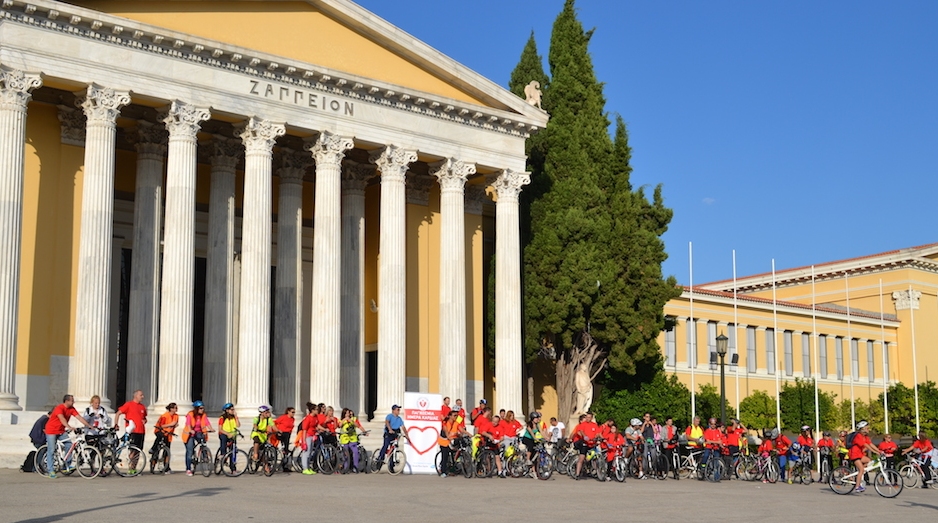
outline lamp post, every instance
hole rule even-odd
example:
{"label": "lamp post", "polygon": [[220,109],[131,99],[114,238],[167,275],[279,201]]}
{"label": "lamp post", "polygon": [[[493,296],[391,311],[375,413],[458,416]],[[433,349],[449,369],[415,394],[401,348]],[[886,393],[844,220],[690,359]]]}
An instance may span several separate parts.
{"label": "lamp post", "polygon": [[724,425],[726,424],[726,404],[725,381],[725,357],[727,353],[728,343],[728,337],[721,333],[716,339],[716,346],[717,352],[720,358],[720,385],[721,401],[720,408],[721,420]]}

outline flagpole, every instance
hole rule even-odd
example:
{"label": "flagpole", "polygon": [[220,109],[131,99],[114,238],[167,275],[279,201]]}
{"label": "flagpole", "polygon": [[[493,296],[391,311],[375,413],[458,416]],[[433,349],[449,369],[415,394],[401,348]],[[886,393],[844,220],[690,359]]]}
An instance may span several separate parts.
{"label": "flagpole", "polygon": [[689,276],[690,282],[689,289],[690,309],[690,316],[689,321],[691,329],[691,352],[688,364],[690,366],[691,382],[691,406],[692,412],[691,421],[696,415],[695,369],[697,361],[696,322],[694,314],[693,277],[693,259],[692,242],[689,242]]}
{"label": "flagpole", "polygon": [[[821,428],[820,427],[818,377],[820,375],[819,371],[818,350],[817,344],[818,338],[816,316],[816,300],[815,277],[815,268],[812,264],[811,270],[812,292],[812,343],[814,366],[814,371],[812,374],[812,379],[814,383],[815,423],[815,438],[819,437]],[[819,474],[820,472],[820,460],[816,460]]]}
{"label": "flagpole", "polygon": [[[733,255],[733,268],[734,308],[734,329],[736,333],[735,337],[736,353],[739,354],[740,342],[738,316],[738,301],[737,279],[736,256],[735,248],[732,253]],[[738,361],[742,358],[738,358],[735,368],[735,376],[736,400],[735,404],[736,408],[736,416],[739,416],[740,395],[739,386],[739,366]]]}
{"label": "flagpole", "polygon": [[887,357],[888,345],[885,340],[884,317],[883,294],[883,285],[881,277],[879,280],[879,300],[881,320],[881,337],[883,380],[883,393],[884,413],[885,433],[889,435],[889,421],[888,398],[888,385],[887,362]]}
{"label": "flagpole", "polygon": [[[856,428],[855,409],[854,382],[855,381],[853,361],[853,343],[851,331],[851,317],[850,310],[849,287],[849,276],[847,272],[844,272],[845,280],[846,309],[847,317],[847,332],[850,369],[850,384],[851,406],[851,417],[852,427]],[[857,366],[859,365],[857,361]]]}
{"label": "flagpole", "polygon": [[777,310],[776,287],[776,279],[775,260],[773,257],[772,262],[772,289],[773,311],[773,318],[774,324],[773,337],[774,351],[773,355],[774,359],[773,364],[775,368],[776,412],[777,423],[776,428],[781,431],[780,408],[780,399],[779,376],[781,369],[778,363],[778,327]]}
{"label": "flagpole", "polygon": [[919,398],[918,388],[917,365],[916,341],[914,320],[913,291],[911,284],[908,291],[910,318],[910,324],[912,335],[912,347],[913,369],[914,392],[916,419],[916,436],[920,431]]}

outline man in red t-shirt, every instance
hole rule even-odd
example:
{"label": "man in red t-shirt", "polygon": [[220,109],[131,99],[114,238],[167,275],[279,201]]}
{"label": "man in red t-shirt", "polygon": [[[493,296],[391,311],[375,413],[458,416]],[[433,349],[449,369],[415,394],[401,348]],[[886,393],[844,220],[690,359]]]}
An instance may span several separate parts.
{"label": "man in red t-shirt", "polygon": [[919,459],[923,461],[921,467],[924,474],[924,483],[921,488],[928,488],[928,485],[934,482],[931,476],[931,461],[932,459],[930,454],[934,448],[931,442],[924,431],[921,431],[910,447],[903,450],[901,454],[905,454],[912,452],[919,455]]}
{"label": "man in red t-shirt", "polygon": [[872,440],[868,437],[869,429],[869,423],[865,420],[858,423],[856,432],[848,456],[851,461],[853,461],[858,471],[857,479],[859,477],[860,483],[855,490],[858,492],[864,492],[865,488],[862,482],[864,477],[866,466],[870,461],[870,458],[866,455],[866,451],[881,454],[880,450],[872,445]]}
{"label": "man in red t-shirt", "polygon": [[445,420],[451,410],[450,403],[450,397],[443,397],[443,403],[440,410],[441,414],[441,420]]}
{"label": "man in red t-shirt", "polygon": [[[724,434],[717,426],[717,420],[711,417],[708,421],[708,426],[704,431],[704,439],[705,449],[702,456],[702,463],[707,464],[711,459],[716,460],[721,459],[721,454],[724,441]],[[719,473],[714,476],[715,481],[720,481]]]}
{"label": "man in red t-shirt", "polygon": [[470,416],[470,424],[475,426],[478,419],[482,416],[484,412],[487,408],[487,402],[484,398],[479,400],[479,405],[471,411]]}
{"label": "man in red t-shirt", "polygon": [[[56,476],[53,466],[54,450],[59,440],[66,440],[65,447],[66,453],[70,449],[71,444],[66,432],[70,431],[69,422],[73,417],[78,420],[87,427],[91,429],[91,425],[74,408],[74,399],[72,395],[68,394],[63,397],[63,402],[53,409],[45,426],[46,443],[47,447],[46,456],[46,468],[50,478],[55,478]],[[66,466],[71,467],[70,458]]]}
{"label": "man in red t-shirt", "polygon": [[580,479],[583,464],[589,449],[596,445],[595,441],[600,432],[600,428],[593,420],[592,413],[588,413],[581,416],[579,424],[574,429],[574,446],[578,451],[579,454],[577,462],[575,479]]}
{"label": "man in red t-shirt", "polygon": [[773,443],[776,450],[779,467],[781,481],[785,482],[787,477],[787,471],[789,458],[788,454],[791,446],[791,440],[777,429],[773,429]]}
{"label": "man in red t-shirt", "polygon": [[144,396],[143,390],[137,390],[133,392],[132,400],[125,403],[119,408],[115,416],[114,428],[118,429],[120,420],[122,415],[126,418],[125,429],[129,432],[130,443],[142,449],[144,440],[147,409],[142,403]]}

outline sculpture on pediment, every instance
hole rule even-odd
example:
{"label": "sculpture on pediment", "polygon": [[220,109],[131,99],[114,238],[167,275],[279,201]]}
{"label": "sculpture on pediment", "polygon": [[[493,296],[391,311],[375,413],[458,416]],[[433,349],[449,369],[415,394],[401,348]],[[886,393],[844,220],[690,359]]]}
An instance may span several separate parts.
{"label": "sculpture on pediment", "polygon": [[525,86],[524,91],[527,103],[540,109],[541,109],[541,98],[542,94],[540,88],[540,83],[535,80]]}

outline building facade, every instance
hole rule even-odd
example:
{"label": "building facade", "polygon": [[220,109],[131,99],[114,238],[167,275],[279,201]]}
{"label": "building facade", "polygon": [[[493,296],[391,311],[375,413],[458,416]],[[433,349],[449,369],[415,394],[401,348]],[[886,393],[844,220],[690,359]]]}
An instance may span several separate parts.
{"label": "building facade", "polygon": [[[526,184],[524,140],[547,123],[547,114],[349,1],[341,0],[210,2],[5,0],[0,7],[0,236],[9,248],[0,261],[0,410],[43,410],[70,391],[81,404],[97,393],[106,407],[126,400],[134,389],[143,390],[149,404],[185,406],[200,398],[213,410],[230,400],[246,411],[266,403],[278,409],[314,401],[381,414],[402,401],[404,390],[436,392],[471,403],[494,390],[484,358],[484,330],[496,329],[496,372],[504,385],[493,392],[496,406],[520,410],[522,381],[518,194]],[[484,282],[492,254],[496,259],[496,325],[484,325]]]}

